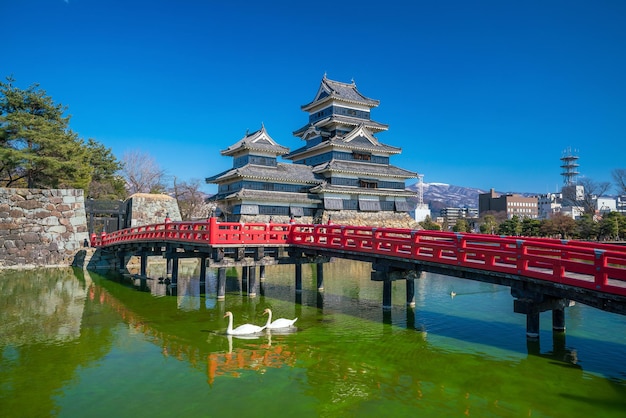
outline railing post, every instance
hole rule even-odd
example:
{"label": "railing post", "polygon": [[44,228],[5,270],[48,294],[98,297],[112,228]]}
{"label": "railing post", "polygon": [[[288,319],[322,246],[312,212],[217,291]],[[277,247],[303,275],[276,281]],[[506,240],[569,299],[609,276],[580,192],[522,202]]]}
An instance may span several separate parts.
{"label": "railing post", "polygon": [[608,281],[608,274],[606,273],[607,261],[605,250],[601,249],[594,249],[595,255],[594,263],[595,271],[595,275],[594,279],[596,290],[601,290],[607,285]]}
{"label": "railing post", "polygon": [[456,243],[456,249],[457,265],[461,265],[465,264],[467,255],[466,254],[466,246],[467,244],[465,238],[461,233],[457,232],[456,235],[457,240]]}
{"label": "railing post", "polygon": [[526,256],[527,254],[527,247],[523,239],[517,239],[516,242],[516,265],[518,274],[523,274],[527,271],[528,267],[528,261]]}
{"label": "railing post", "polygon": [[209,244],[211,245],[215,245],[218,241],[218,225],[217,218],[213,217],[212,216],[209,220]]}

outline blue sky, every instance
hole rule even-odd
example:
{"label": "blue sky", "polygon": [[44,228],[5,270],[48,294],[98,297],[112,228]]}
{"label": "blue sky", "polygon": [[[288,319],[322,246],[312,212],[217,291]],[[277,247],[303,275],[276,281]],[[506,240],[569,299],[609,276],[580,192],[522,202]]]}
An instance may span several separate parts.
{"label": "blue sky", "polygon": [[[390,161],[395,165],[424,175],[424,181],[510,192],[553,192],[562,186],[560,158],[567,147],[577,151],[581,174],[597,182],[611,180],[611,170],[626,167],[626,1],[527,0],[523,1],[325,1],[99,0],[0,0],[2,51],[0,61],[0,77],[13,76],[21,89],[37,82],[56,102],[67,106],[71,127],[83,139],[93,138],[110,148],[120,160],[126,151],[138,150],[150,154],[167,173],[181,180],[202,179],[231,167],[233,160],[218,153],[264,123],[272,138],[292,150],[305,144],[291,133],[307,123],[307,114],[299,108],[313,99],[325,72],[330,79],[355,83],[363,95],[380,100],[380,106],[372,111],[372,119],[389,125],[389,131],[376,135],[380,141],[404,150]],[[204,191],[215,193],[216,185],[206,185]]]}

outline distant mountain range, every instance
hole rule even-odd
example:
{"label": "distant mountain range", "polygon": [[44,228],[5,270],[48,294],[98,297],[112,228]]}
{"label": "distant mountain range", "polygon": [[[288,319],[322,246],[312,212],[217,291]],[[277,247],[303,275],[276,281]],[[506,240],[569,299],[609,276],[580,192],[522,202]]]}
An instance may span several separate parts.
{"label": "distant mountain range", "polygon": [[[459,207],[478,208],[478,198],[479,194],[487,193],[490,191],[475,188],[451,185],[442,183],[423,183],[423,199],[424,203],[429,205],[431,209],[434,213],[442,208],[449,207]],[[417,183],[407,187],[407,189],[418,192],[419,185]],[[531,193],[515,193],[524,196],[532,196],[537,194]],[[502,192],[496,191],[497,196],[511,192]]]}

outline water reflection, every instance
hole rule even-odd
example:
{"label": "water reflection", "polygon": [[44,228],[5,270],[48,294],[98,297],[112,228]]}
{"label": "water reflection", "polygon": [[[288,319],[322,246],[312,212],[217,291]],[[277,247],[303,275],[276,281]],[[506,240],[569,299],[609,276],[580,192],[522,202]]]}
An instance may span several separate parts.
{"label": "water reflection", "polygon": [[[552,350],[525,342],[523,317],[512,315],[509,294],[497,288],[456,280],[430,278],[416,283],[416,308],[397,303],[389,310],[381,310],[381,286],[370,281],[368,265],[347,266],[346,271],[359,276],[352,278],[333,262],[325,273],[325,292],[316,291],[315,269],[304,269],[303,290],[296,293],[292,268],[268,270],[261,297],[249,298],[238,284],[239,278],[230,272],[232,286],[224,301],[216,301],[215,275],[211,271],[203,283],[192,273],[179,278],[177,297],[165,297],[167,284],[157,279],[105,276],[79,271],[49,271],[1,275],[0,350],[1,410],[20,410],[19,416],[50,416],[52,411],[71,408],[62,399],[75,403],[101,386],[101,374],[125,376],[131,387],[148,387],[163,376],[169,400],[195,398],[200,412],[209,396],[222,397],[220,402],[209,401],[218,416],[230,413],[242,403],[270,412],[276,406],[242,389],[235,400],[224,393],[252,386],[263,392],[290,391],[283,404],[291,410],[306,411],[303,405],[313,408],[315,416],[374,415],[371,405],[378,403],[397,417],[428,405],[438,405],[430,415],[457,415],[470,412],[476,415],[565,415],[568,406],[559,405],[558,413],[551,409],[556,399],[574,403],[580,413],[585,412],[586,393],[606,393],[604,413],[625,408],[624,346],[619,337],[577,334],[554,334],[543,329],[541,339],[544,345],[552,343]],[[240,322],[264,324],[263,309],[270,308],[279,316],[298,317],[298,328],[284,332],[271,331],[251,340],[224,335],[227,323],[223,316],[226,309],[235,312]],[[618,330],[626,321],[610,316],[594,316],[594,310],[573,311],[576,326],[595,329],[598,324]],[[114,386],[122,384],[116,380],[116,385],[107,384],[101,405],[97,397],[90,397],[90,408],[106,410],[105,400],[115,393],[118,405],[135,401],[137,395]],[[396,282],[392,290],[394,300],[405,301],[405,285]],[[168,414],[193,406],[188,404],[166,407]],[[455,299],[450,297],[451,288],[457,292]],[[198,374],[203,381],[191,383]],[[141,373],[133,372],[140,362]]]}
{"label": "water reflection", "polygon": [[[215,352],[207,355],[207,374],[208,378],[207,382],[212,386],[215,382],[216,377],[222,376],[227,374],[233,377],[241,377],[242,372],[248,370],[263,373],[269,368],[280,368],[286,366],[294,366],[296,361],[295,353],[289,350],[286,345],[276,344],[272,345],[272,333],[268,332],[265,336],[240,336],[224,335],[228,342],[228,351],[224,353]],[[249,344],[245,347],[236,347],[233,351],[233,340],[241,340],[245,341],[254,340],[260,340],[264,342],[255,347]]]}
{"label": "water reflection", "polygon": [[82,319],[84,311],[86,294],[86,283],[82,280],[78,281],[72,269],[57,269],[53,270],[37,269],[24,274],[16,271],[6,273],[5,277],[0,282],[0,295],[2,295],[2,309],[0,309],[0,346],[13,345],[20,346],[24,344],[43,343],[49,344],[62,343],[75,340],[80,336]]}

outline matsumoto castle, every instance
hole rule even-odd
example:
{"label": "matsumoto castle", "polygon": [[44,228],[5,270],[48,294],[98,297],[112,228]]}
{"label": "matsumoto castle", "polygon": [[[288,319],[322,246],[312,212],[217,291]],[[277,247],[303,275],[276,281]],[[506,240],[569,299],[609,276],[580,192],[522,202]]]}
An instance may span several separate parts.
{"label": "matsumoto castle", "polygon": [[[220,153],[233,158],[232,168],[207,178],[205,182],[218,184],[218,192],[208,200],[216,204],[221,218],[230,221],[253,222],[266,222],[272,220],[276,222],[323,223],[331,221],[344,224],[404,227],[414,228],[416,224],[408,212],[415,209],[416,193],[406,189],[405,180],[418,177],[416,173],[389,164],[391,156],[401,154],[401,148],[383,144],[374,135],[387,130],[389,126],[370,119],[371,110],[379,105],[379,101],[366,97],[359,92],[354,82],[350,84],[329,80],[325,74],[314,98],[310,103],[300,106],[308,115],[308,122],[292,134],[304,141],[304,146],[292,151],[274,141],[265,128],[249,134]],[[278,156],[292,163],[278,162]]]}

